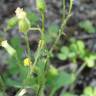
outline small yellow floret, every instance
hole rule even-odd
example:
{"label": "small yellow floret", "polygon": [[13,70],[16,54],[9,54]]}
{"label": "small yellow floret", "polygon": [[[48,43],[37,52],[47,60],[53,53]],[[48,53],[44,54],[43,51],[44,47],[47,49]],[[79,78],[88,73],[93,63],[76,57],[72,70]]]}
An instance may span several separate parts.
{"label": "small yellow floret", "polygon": [[25,19],[26,17],[26,13],[23,9],[23,8],[18,7],[15,12],[18,19]]}
{"label": "small yellow floret", "polygon": [[30,66],[32,63],[30,59],[29,58],[25,58],[24,61],[24,66]]}

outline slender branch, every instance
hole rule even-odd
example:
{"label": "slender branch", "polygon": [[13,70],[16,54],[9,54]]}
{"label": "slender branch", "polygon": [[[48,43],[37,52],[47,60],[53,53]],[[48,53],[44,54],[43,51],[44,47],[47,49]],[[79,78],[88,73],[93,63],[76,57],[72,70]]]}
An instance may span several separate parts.
{"label": "slender branch", "polygon": [[27,55],[30,60],[31,60],[31,52],[29,44],[29,42],[28,37],[26,32],[24,35],[26,43],[27,49]]}
{"label": "slender branch", "polygon": [[65,0],[63,0],[63,21],[65,19],[66,13],[66,5],[65,2],[66,4]]}

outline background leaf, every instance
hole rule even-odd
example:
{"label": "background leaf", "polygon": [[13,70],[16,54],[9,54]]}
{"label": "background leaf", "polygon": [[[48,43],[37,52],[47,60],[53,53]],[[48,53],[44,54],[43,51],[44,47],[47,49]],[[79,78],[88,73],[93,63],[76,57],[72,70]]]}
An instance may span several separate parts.
{"label": "background leaf", "polygon": [[96,31],[91,21],[87,20],[84,20],[86,21],[83,21],[79,23],[79,27],[85,30],[86,32],[91,33],[95,33]]}

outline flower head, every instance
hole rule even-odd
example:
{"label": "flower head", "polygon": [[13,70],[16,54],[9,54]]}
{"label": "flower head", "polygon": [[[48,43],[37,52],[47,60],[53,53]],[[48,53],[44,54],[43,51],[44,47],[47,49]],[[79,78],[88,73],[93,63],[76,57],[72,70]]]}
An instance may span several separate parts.
{"label": "flower head", "polygon": [[18,7],[15,12],[18,19],[25,19],[26,17],[26,13],[23,9],[23,8]]}
{"label": "flower head", "polygon": [[29,58],[25,58],[24,61],[24,66],[31,66],[29,65],[33,63],[32,62]]}

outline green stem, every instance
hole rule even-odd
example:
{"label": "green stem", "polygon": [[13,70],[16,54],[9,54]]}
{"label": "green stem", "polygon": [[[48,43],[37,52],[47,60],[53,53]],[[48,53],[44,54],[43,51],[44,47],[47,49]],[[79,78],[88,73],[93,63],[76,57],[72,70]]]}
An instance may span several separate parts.
{"label": "green stem", "polygon": [[34,67],[37,63],[38,59],[40,55],[41,48],[38,46],[36,54],[35,60],[33,64]]}
{"label": "green stem", "polygon": [[37,96],[44,96],[44,92],[43,94],[44,89],[43,85],[40,84],[37,94]]}
{"label": "green stem", "polygon": [[[31,61],[31,53],[29,43],[28,37],[26,32],[24,35],[26,43],[27,49],[27,56]],[[17,94],[20,94],[23,90],[23,89],[25,86],[28,78],[30,77],[31,73],[31,65],[30,63],[30,68],[29,69],[26,77],[23,82],[23,86],[18,92],[16,95],[16,96],[20,96]],[[19,59],[17,55],[16,54],[16,58],[19,64]]]}
{"label": "green stem", "polygon": [[[53,50],[60,38],[60,37],[63,33],[64,27],[65,29],[66,24],[69,19],[71,15],[71,13],[69,13],[67,17],[64,19],[64,18],[65,17],[63,13],[63,17],[63,21],[61,25],[61,27],[58,34],[57,38],[56,38],[54,43],[50,50],[49,49],[49,53],[46,58],[46,63],[45,61],[46,65],[48,61],[50,56],[49,55]],[[63,11],[65,11],[65,0],[63,0]],[[71,8],[70,9],[71,11]],[[64,33],[64,35],[65,35],[65,34]]]}
{"label": "green stem", "polygon": [[44,13],[41,13],[42,17],[42,31],[44,34],[45,30],[45,17]]}
{"label": "green stem", "polygon": [[30,60],[31,60],[31,53],[29,43],[28,37],[26,32],[24,35],[25,35],[26,44],[27,48],[27,55]]}
{"label": "green stem", "polygon": [[77,78],[78,77],[82,71],[86,66],[86,63],[82,64],[81,66],[76,73]]}
{"label": "green stem", "polygon": [[74,82],[70,87],[70,91],[73,92],[73,90],[76,84],[76,80],[79,78],[78,77],[86,66],[86,63],[85,63],[83,64],[82,64],[76,73],[76,79]]}
{"label": "green stem", "polygon": [[30,30],[35,31],[40,31],[40,28],[30,28]]}
{"label": "green stem", "polygon": [[[31,50],[29,45],[28,34],[27,33],[23,34],[25,35],[26,44],[27,48],[27,56],[31,61]],[[29,65],[27,76],[25,80],[24,81],[24,85],[25,85],[27,80],[30,76],[31,75],[31,71],[32,65],[30,64],[29,63],[30,67]]]}
{"label": "green stem", "polygon": [[[42,19],[42,28],[41,37],[41,41],[46,41],[44,39],[45,26],[45,18],[44,13],[41,13]],[[44,96],[43,92],[44,90],[44,83],[42,84],[40,84],[40,86],[38,90],[37,96]],[[40,48],[39,44],[38,46],[37,55],[36,59],[34,63],[35,66],[37,62],[40,55],[40,52],[42,48]],[[44,45],[43,48],[45,47]],[[45,43],[46,42],[44,42],[44,43]],[[46,66],[46,65],[45,64],[45,66]],[[45,68],[44,67],[44,69],[45,69]]]}
{"label": "green stem", "polygon": [[[27,56],[31,61],[31,53],[29,43],[28,37],[26,32],[24,35],[26,43],[27,49]],[[30,65],[30,69],[28,71],[27,76],[25,80],[23,82],[24,85],[26,84],[27,80],[31,74],[32,72],[31,68],[33,67]],[[35,66],[38,60],[40,52],[40,48],[37,48],[37,55],[34,62],[33,66]],[[29,30],[37,30],[41,32],[41,29],[39,28],[32,28]],[[22,92],[23,88],[21,88],[17,94],[16,96],[18,96],[19,93]],[[16,57],[18,61],[18,56],[16,56]],[[43,18],[43,22],[44,22],[44,16]],[[43,29],[42,30],[44,31],[44,28],[42,26]],[[43,25],[45,24],[41,24]],[[23,86],[23,87],[24,87],[25,86]]]}
{"label": "green stem", "polygon": [[65,0],[63,0],[63,21],[65,19],[66,13],[66,7],[65,4],[66,6],[65,2],[66,4]]}
{"label": "green stem", "polygon": [[[44,13],[41,13],[41,16],[42,16],[42,28],[40,32],[41,32],[41,40],[44,40],[44,31],[45,31],[45,16],[44,16]],[[40,55],[40,51],[41,51],[41,49],[38,42],[37,54],[36,54],[36,58],[35,58],[34,64],[33,64],[35,67],[36,64]],[[42,31],[42,32],[41,31]]]}
{"label": "green stem", "polygon": [[3,89],[0,89],[1,90],[4,92],[6,87],[5,86],[4,80],[3,80],[1,76],[0,77],[0,87]]}
{"label": "green stem", "polygon": [[[63,14],[63,22],[62,21],[61,28],[60,27],[59,33],[54,43],[50,50],[49,50],[49,54],[47,55],[47,57],[46,57],[46,62],[45,62],[47,67],[47,64],[50,57],[49,54],[51,53],[59,40],[61,35],[63,34],[63,31],[66,25],[66,24],[70,17],[71,16],[71,14],[68,14],[68,16],[65,18],[65,14]],[[54,91],[51,92],[50,96],[53,96],[54,93]],[[65,11],[65,6],[63,10]],[[64,1],[63,3],[65,3],[65,0]],[[66,35],[64,34],[64,35]],[[64,5],[63,5],[64,6]],[[64,18],[65,18],[65,19]]]}

